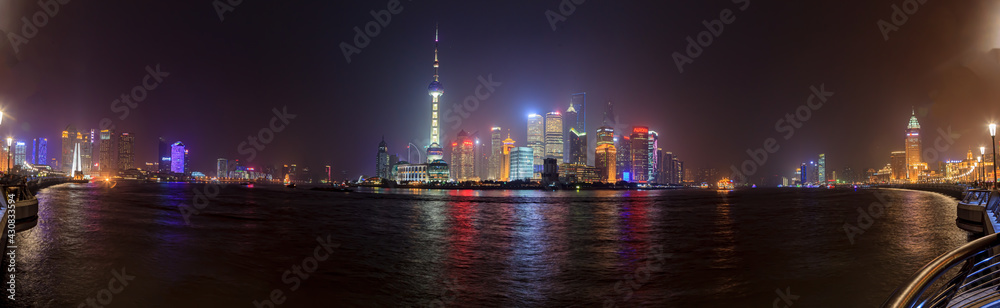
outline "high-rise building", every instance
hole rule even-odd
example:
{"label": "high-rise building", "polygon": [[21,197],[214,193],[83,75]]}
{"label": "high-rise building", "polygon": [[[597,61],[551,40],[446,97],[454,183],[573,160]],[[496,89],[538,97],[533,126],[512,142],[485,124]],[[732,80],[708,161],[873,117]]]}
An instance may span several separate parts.
{"label": "high-rise building", "polygon": [[[587,132],[586,121],[586,95],[585,91],[580,93],[572,94],[571,99],[571,107],[575,109],[576,114],[574,126],[578,132]],[[566,122],[570,121],[568,117]]]}
{"label": "high-rise building", "polygon": [[100,131],[99,137],[100,139],[99,143],[98,172],[103,177],[110,177],[116,175],[118,165],[116,161],[118,157],[117,152],[117,146],[114,144],[119,141],[117,136],[113,130],[104,129]]}
{"label": "high-rise building", "polygon": [[482,142],[478,135],[478,131],[473,139],[474,141],[474,176],[476,180],[481,181],[486,179],[489,177],[488,170],[488,156],[487,154],[490,150],[486,143]]}
{"label": "high-rise building", "polygon": [[375,164],[376,177],[383,179],[389,179],[389,161],[387,145],[385,141],[383,135],[381,142],[379,143],[376,158],[376,166]]}
{"label": "high-rise building", "polygon": [[598,170],[598,176],[602,182],[613,183],[617,182],[617,150],[614,144],[614,131],[612,127],[602,126],[597,131],[596,139],[597,143],[595,154],[595,165]]}
{"label": "high-rise building", "polygon": [[170,172],[171,164],[170,162],[171,158],[171,150],[170,145],[163,137],[159,137],[158,144],[158,154],[157,159],[158,167],[158,171],[164,173]]}
{"label": "high-rise building", "polygon": [[229,177],[228,168],[228,160],[224,158],[218,158],[217,161],[217,171],[216,175],[218,179],[222,179],[227,178]]}
{"label": "high-rise building", "polygon": [[659,170],[658,163],[660,155],[657,151],[658,147],[658,133],[654,131],[649,131],[648,138],[648,147],[647,151],[648,159],[648,172],[647,179],[649,183],[658,182]]}
{"label": "high-rise building", "polygon": [[587,145],[587,134],[584,132],[580,132],[574,127],[570,128],[569,141],[569,163],[573,164],[586,165],[587,163],[587,156],[586,152],[588,148]]}
{"label": "high-rise building", "polygon": [[63,167],[62,170],[68,174],[74,172],[73,168],[74,156],[77,152],[76,145],[83,142],[83,134],[78,131],[73,125],[68,125],[66,129],[62,133],[62,142],[61,155],[60,155]]}
{"label": "high-rise building", "polygon": [[510,153],[510,181],[521,180],[530,181],[534,176],[534,161],[533,148],[529,147],[514,147]]}
{"label": "high-rise building", "polygon": [[918,176],[917,172],[919,172],[921,168],[921,150],[920,127],[919,123],[915,115],[915,109],[911,115],[906,131],[905,147],[908,175],[909,180],[916,180]]}
{"label": "high-rise building", "polygon": [[820,153],[822,154],[819,154],[818,167],[818,182],[822,185],[826,184],[827,182],[826,169],[826,165],[825,154]]}
{"label": "high-rise building", "polygon": [[545,118],[545,158],[553,158],[557,160],[557,163],[562,163],[563,159],[563,149],[564,145],[563,136],[563,127],[561,114],[557,112],[549,112]]}
{"label": "high-rise building", "polygon": [[171,172],[176,173],[186,173],[187,171],[186,166],[187,150],[185,146],[182,142],[179,141],[171,145]]}
{"label": "high-rise building", "polygon": [[95,165],[93,153],[94,153],[95,148],[94,144],[97,136],[97,129],[91,129],[89,133],[83,132],[82,135],[80,159],[81,168],[79,169],[85,174],[92,174],[96,173],[98,168]]}
{"label": "high-rise building", "polygon": [[630,136],[622,135],[617,140],[617,153],[616,170],[618,178],[623,181],[630,182],[633,180],[632,169],[632,156],[631,154],[632,144]]}
{"label": "high-rise building", "polygon": [[890,153],[890,164],[892,172],[891,175],[891,180],[898,181],[905,181],[907,178],[907,172],[908,172],[906,151],[894,151]]}
{"label": "high-rise building", "polygon": [[434,71],[433,80],[428,88],[428,94],[432,97],[431,116],[431,128],[429,144],[427,150],[427,162],[432,163],[443,159],[444,154],[440,144],[439,106],[439,100],[444,92],[443,86],[439,81],[438,38],[438,31],[436,28],[435,33],[434,64],[433,62]]}
{"label": "high-rise building", "polygon": [[545,146],[544,133],[545,129],[544,124],[544,120],[542,116],[538,114],[532,114],[528,116],[527,129],[527,146],[533,149],[533,174],[532,178],[540,179],[543,162],[543,158],[545,157]]}
{"label": "high-rise building", "polygon": [[501,162],[503,158],[502,151],[503,144],[501,137],[501,127],[491,127],[491,152],[489,166],[489,179],[494,180],[501,180]]}
{"label": "high-rise building", "polygon": [[563,128],[562,128],[564,144],[562,162],[572,162],[571,151],[571,146],[570,142],[571,134],[571,130],[575,130],[577,125],[576,121],[578,113],[571,101],[569,108],[562,115],[563,119],[562,124]]}
{"label": "high-rise building", "polygon": [[806,163],[802,163],[799,169],[800,183],[805,186],[808,182],[808,176],[807,169],[808,171],[808,166]]}
{"label": "high-rise building", "polygon": [[34,138],[32,144],[32,146],[30,163],[36,165],[48,165],[47,156],[47,138]]}
{"label": "high-rise building", "polygon": [[458,134],[456,140],[452,142],[451,153],[451,165],[450,163],[451,178],[459,182],[470,181],[474,180],[474,152],[475,146],[473,140],[465,130],[461,130]]}
{"label": "high-rise building", "polygon": [[127,170],[135,168],[134,165],[134,159],[135,155],[134,150],[134,135],[128,132],[124,132],[119,135],[118,146],[118,161],[117,168],[118,172],[123,172]]}
{"label": "high-rise building", "polygon": [[635,126],[632,131],[631,138],[632,146],[631,146],[633,181],[631,182],[643,183],[647,183],[649,174],[649,157],[648,153],[649,131],[647,127],[639,126]]}
{"label": "high-rise building", "polygon": [[14,166],[20,167],[27,163],[27,144],[23,141],[14,141],[13,167]]}
{"label": "high-rise building", "polygon": [[607,126],[614,127],[617,123],[616,115],[614,114],[612,102],[609,101],[605,107],[602,123],[603,126]]}
{"label": "high-rise building", "polygon": [[508,137],[503,142],[501,161],[500,180],[503,181],[510,181],[511,152],[514,147],[515,141],[511,138],[508,132]]}

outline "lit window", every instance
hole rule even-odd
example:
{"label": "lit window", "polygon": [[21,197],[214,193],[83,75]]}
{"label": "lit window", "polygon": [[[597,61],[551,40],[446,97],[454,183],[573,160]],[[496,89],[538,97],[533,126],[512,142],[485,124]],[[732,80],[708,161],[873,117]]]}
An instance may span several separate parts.
{"label": "lit window", "polygon": [[437,120],[433,120],[432,122],[432,126],[436,126],[438,125],[437,122],[438,122]]}
{"label": "lit window", "polygon": [[437,111],[438,109],[438,104],[434,104],[432,105],[433,107],[433,111]]}
{"label": "lit window", "polygon": [[438,117],[438,113],[436,112],[432,112],[432,119],[437,119]]}

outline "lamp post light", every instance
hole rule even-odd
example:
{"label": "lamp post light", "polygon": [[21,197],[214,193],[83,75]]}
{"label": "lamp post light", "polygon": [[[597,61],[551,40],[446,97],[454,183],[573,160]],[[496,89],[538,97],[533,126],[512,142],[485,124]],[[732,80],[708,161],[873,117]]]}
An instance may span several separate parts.
{"label": "lamp post light", "polygon": [[9,174],[11,170],[11,163],[12,157],[10,149],[13,140],[10,136],[6,139],[7,143],[7,151],[8,156],[7,163],[8,161],[7,168],[7,174]]}
{"label": "lamp post light", "polygon": [[996,143],[995,138],[997,125],[994,123],[990,123],[989,126],[990,135],[991,135],[993,154],[993,168],[994,174],[993,172],[994,178],[993,187],[996,188],[996,182],[997,178],[996,169],[997,169],[996,162]]}

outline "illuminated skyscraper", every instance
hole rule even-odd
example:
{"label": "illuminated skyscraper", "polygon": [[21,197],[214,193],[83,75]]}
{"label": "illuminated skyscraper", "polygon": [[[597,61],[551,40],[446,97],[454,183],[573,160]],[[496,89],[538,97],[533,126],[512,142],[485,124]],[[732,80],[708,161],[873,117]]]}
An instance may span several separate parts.
{"label": "illuminated skyscraper", "polygon": [[826,184],[827,182],[826,171],[826,165],[825,154],[819,154],[818,167],[818,182],[822,185]]}
{"label": "illuminated skyscraper", "polygon": [[532,148],[533,158],[533,174],[532,178],[540,179],[541,175],[541,170],[545,154],[544,125],[544,120],[542,116],[538,114],[532,114],[528,116],[527,129],[527,146]]}
{"label": "illuminated skyscraper", "polygon": [[32,143],[32,147],[30,163],[37,165],[46,165],[50,162],[47,161],[47,138],[35,138]]}
{"label": "illuminated skyscraper", "polygon": [[482,142],[477,133],[473,138],[475,147],[474,154],[475,158],[474,171],[475,178],[480,181],[485,180],[489,178],[488,169],[488,154],[490,150],[486,143]]}
{"label": "illuminated skyscraper", "polygon": [[500,180],[501,178],[502,147],[503,147],[501,136],[501,127],[492,127],[491,132],[491,154],[489,158],[489,179],[494,180]]}
{"label": "illuminated skyscraper", "polygon": [[530,181],[534,176],[534,160],[533,149],[529,147],[515,147],[511,149],[510,160],[510,181],[521,180]]}
{"label": "illuminated skyscraper", "polygon": [[578,132],[576,128],[570,128],[569,141],[569,163],[583,165],[587,165],[587,157],[586,153],[587,149],[587,135],[583,132]]}
{"label": "illuminated skyscraper", "polygon": [[515,141],[511,138],[508,132],[508,137],[503,141],[500,176],[500,181],[511,181],[510,173],[511,159],[511,152],[514,147]]}
{"label": "illuminated skyscraper", "polygon": [[631,138],[632,144],[631,149],[633,178],[632,182],[643,183],[648,182],[649,170],[649,157],[648,152],[649,132],[647,127],[639,126],[633,127]]}
{"label": "illuminated skyscraper", "polygon": [[545,118],[545,158],[553,158],[557,160],[557,164],[561,164],[563,161],[563,149],[564,145],[563,136],[563,126],[561,113],[556,112],[549,112]]}
{"label": "illuminated skyscraper", "polygon": [[23,166],[27,161],[27,144],[23,141],[15,141],[13,145],[14,148],[13,153],[14,153],[12,166]]}
{"label": "illuminated skyscraper", "polygon": [[915,109],[911,115],[906,131],[905,148],[908,174],[908,178],[912,181],[918,179],[918,172],[922,169],[926,169],[926,165],[921,164],[921,150],[920,127],[919,123],[915,115]]}
{"label": "illuminated skyscraper", "polygon": [[379,143],[376,158],[376,163],[375,168],[376,172],[376,176],[382,179],[389,179],[389,161],[387,145],[385,142],[383,135],[381,142]]}
{"label": "illuminated skyscraper", "polygon": [[430,163],[443,159],[443,150],[440,145],[439,112],[439,98],[443,95],[444,91],[443,87],[439,81],[438,38],[438,31],[436,28],[435,35],[434,61],[433,65],[434,69],[434,81],[428,86],[428,94],[432,97],[431,116],[431,130],[429,144],[427,151],[427,162]]}
{"label": "illuminated skyscraper", "polygon": [[475,157],[474,153],[475,147],[473,140],[465,130],[461,130],[452,144],[451,151],[451,162],[450,167],[451,175],[451,179],[459,182],[470,181],[474,180],[474,161]]}
{"label": "illuminated skyscraper", "polygon": [[157,160],[159,166],[158,171],[164,173],[170,172],[171,166],[171,150],[170,145],[163,137],[159,137],[158,151],[158,155]]}
{"label": "illuminated skyscraper", "polygon": [[562,133],[564,144],[563,151],[562,162],[573,162],[571,146],[571,130],[576,129],[576,121],[578,113],[571,102],[568,108],[562,116],[563,118],[562,124],[563,128]]}
{"label": "illuminated skyscraper", "polygon": [[171,172],[176,173],[186,173],[186,162],[187,150],[185,146],[182,142],[179,141],[171,145]]}
{"label": "illuminated skyscraper", "polygon": [[906,151],[893,151],[890,155],[890,166],[892,170],[891,176],[891,180],[898,181],[905,181],[907,178],[908,169],[906,162]]}
{"label": "illuminated skyscraper", "polygon": [[603,126],[598,129],[596,138],[597,142],[595,153],[595,164],[598,171],[598,175],[602,182],[611,183],[617,182],[617,151],[614,145],[614,131],[612,127]]}
{"label": "illuminated skyscraper", "polygon": [[576,93],[571,96],[571,107],[574,108],[576,113],[575,124],[574,126],[578,132],[587,132],[586,123],[586,92]]}
{"label": "illuminated skyscraper", "polygon": [[83,135],[72,125],[68,125],[66,129],[62,133],[62,145],[61,152],[62,170],[68,174],[73,172],[74,155],[77,154],[77,147],[76,145],[83,142]]}
{"label": "illuminated skyscraper", "polygon": [[216,174],[217,178],[222,179],[229,177],[228,170],[228,160],[224,158],[218,158],[217,161],[217,172]]}
{"label": "illuminated skyscraper", "polygon": [[657,182],[659,173],[658,160],[659,162],[659,153],[657,152],[658,146],[658,133],[654,131],[649,131],[648,138],[648,147],[647,151],[648,159],[648,170],[647,181],[651,183]]}
{"label": "illuminated skyscraper", "polygon": [[117,152],[117,147],[115,144],[118,140],[117,136],[114,131],[105,129],[100,131],[98,170],[101,177],[111,177],[117,174],[118,163],[116,161],[118,157]]}
{"label": "illuminated skyscraper", "polygon": [[119,135],[118,146],[118,154],[117,171],[122,172],[134,168],[134,135],[128,132],[124,132]]}
{"label": "illuminated skyscraper", "polygon": [[632,158],[631,154],[632,144],[630,136],[622,135],[617,140],[617,158],[616,165],[617,177],[622,180],[628,182],[633,181],[632,166]]}

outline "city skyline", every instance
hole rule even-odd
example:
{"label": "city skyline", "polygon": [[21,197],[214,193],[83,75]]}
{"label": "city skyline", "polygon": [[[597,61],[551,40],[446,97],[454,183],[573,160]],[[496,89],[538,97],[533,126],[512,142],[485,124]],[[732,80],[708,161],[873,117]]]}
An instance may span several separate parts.
{"label": "city skyline", "polygon": [[[483,84],[500,83],[475,109],[450,113],[462,121],[441,122],[442,137],[453,138],[459,130],[486,132],[493,126],[506,127],[517,140],[526,140],[524,114],[564,111],[571,94],[587,92],[588,157],[596,146],[595,134],[605,102],[614,101],[621,124],[646,126],[660,133],[659,147],[683,156],[688,165],[723,170],[748,158],[744,151],[775,135],[774,122],[795,111],[811,93],[810,87],[823,85],[834,95],[757,174],[787,174],[805,157],[822,152],[831,157],[831,169],[879,167],[885,160],[885,153],[897,149],[892,119],[908,110],[916,114],[929,137],[942,130],[970,137],[999,112],[990,106],[972,121],[958,111],[995,96],[990,90],[974,92],[974,97],[957,93],[955,87],[966,80],[983,83],[987,77],[962,61],[986,57],[995,44],[982,12],[996,6],[984,1],[924,7],[921,12],[953,12],[967,18],[959,27],[978,34],[939,45],[947,36],[926,27],[935,20],[914,20],[887,41],[870,23],[838,22],[839,30],[876,48],[865,59],[833,53],[816,46],[802,52],[816,57],[806,58],[779,53],[771,57],[790,57],[792,63],[810,63],[802,74],[779,74],[785,67],[766,70],[764,65],[787,65],[776,62],[752,64],[726,54],[764,55],[740,44],[752,39],[781,44],[761,27],[801,24],[805,17],[778,14],[764,9],[809,7],[805,4],[765,4],[758,15],[744,15],[725,30],[743,34],[722,37],[682,73],[670,70],[675,66],[670,57],[654,56],[653,50],[668,53],[685,48],[684,37],[697,33],[707,15],[678,13],[719,10],[718,4],[699,4],[696,9],[678,10],[669,4],[656,4],[670,13],[670,22],[647,29],[627,23],[615,24],[624,17],[602,20],[597,13],[610,4],[586,3],[554,32],[538,13],[551,9],[546,3],[408,5],[350,64],[343,60],[338,43],[355,39],[350,29],[370,21],[369,12],[385,3],[351,3],[334,13],[345,18],[320,18],[331,24],[304,33],[335,39],[291,61],[303,84],[293,92],[239,94],[234,84],[274,83],[267,88],[288,88],[281,79],[260,73],[238,78],[234,72],[204,74],[206,70],[184,63],[187,58],[201,64],[223,60],[156,44],[142,52],[70,55],[46,44],[82,31],[100,31],[112,39],[135,36],[135,30],[119,26],[129,21],[142,30],[158,21],[141,19],[141,12],[107,25],[66,26],[71,21],[115,7],[108,3],[65,10],[38,39],[14,52],[5,45],[6,62],[0,80],[10,82],[0,90],[7,115],[0,132],[20,139],[47,138],[55,141],[61,128],[71,124],[82,129],[101,129],[101,119],[109,119],[116,130],[136,133],[136,165],[157,161],[157,135],[199,148],[191,169],[211,172],[218,157],[248,160],[236,147],[267,124],[272,110],[286,108],[298,117],[255,157],[263,164],[331,165],[336,174],[371,175],[360,163],[369,161],[370,151],[339,151],[337,143],[288,137],[318,131],[330,124],[342,130],[363,122],[382,123],[383,129],[361,131],[346,147],[369,150],[371,141],[386,134],[390,153],[404,156],[407,143],[426,146],[426,133],[411,132],[414,127],[428,127],[430,119],[411,121],[386,117],[386,108],[410,115],[426,110],[426,97],[420,94],[428,79],[427,62],[432,56],[428,38],[436,24],[442,29],[441,55],[450,63],[441,68],[442,82],[449,84],[449,94],[442,97],[442,108],[455,110]],[[45,76],[86,76],[90,81],[77,85],[62,77],[43,84],[38,78],[10,79],[41,61],[61,58],[108,67],[103,73],[57,67],[38,67]],[[150,71],[168,74],[146,99],[126,113],[108,108],[110,103],[142,81]],[[526,24],[503,27],[504,34],[482,43],[478,34],[498,32],[493,17],[475,19],[457,12],[486,8],[497,9],[511,16],[525,16]],[[647,32],[658,33],[655,48],[629,49],[630,45],[596,46],[625,32],[644,41]],[[273,9],[291,9],[277,6],[244,6],[229,22],[244,23]],[[940,159],[961,159],[966,149],[978,147],[984,141],[960,138]],[[291,104],[287,101],[342,101],[351,101],[358,114],[346,115],[322,104]],[[168,36],[177,39],[217,20],[212,14],[194,16],[192,24]],[[836,74],[833,67],[878,60],[870,75],[857,70]],[[139,12],[163,9],[183,11],[187,4],[134,4]],[[332,84],[393,90],[360,92],[325,90]],[[209,124],[221,114],[241,120],[220,131]],[[261,63],[274,53],[256,52],[245,55],[241,64]],[[877,20],[889,8],[880,4],[859,4]],[[631,64],[638,55],[659,69],[646,71]],[[28,5],[8,11],[13,17],[32,13],[38,8]],[[904,60],[889,56],[909,48],[923,51]],[[201,38],[191,44],[213,48],[229,48]],[[734,64],[736,74],[711,79],[717,72]],[[491,51],[499,46],[526,46],[525,50],[513,52]],[[244,37],[237,46],[254,46],[265,42]],[[566,51],[597,47],[592,51],[565,58]],[[232,80],[210,89],[203,86],[208,80]],[[837,9],[812,17],[818,20],[832,19]],[[904,64],[914,65],[905,75],[891,69]],[[854,148],[842,143],[845,135],[862,144]],[[264,65],[261,72],[282,72],[278,65]],[[162,32],[137,38],[162,41]],[[746,78],[757,71],[767,71],[767,78]],[[242,108],[216,107],[238,101],[244,103]],[[324,74],[304,68],[318,66],[333,73]],[[318,8],[304,17],[332,13]],[[637,56],[624,56],[621,50],[640,50]],[[831,29],[810,25],[819,33],[833,33]],[[631,4],[622,9],[645,15]],[[71,89],[71,98],[53,89]],[[48,157],[59,157],[57,149],[49,149]],[[834,42],[849,40],[843,35],[834,37]],[[714,88],[727,88],[732,97]],[[156,57],[167,53],[185,57]],[[62,41],[72,47],[82,42]],[[821,38],[801,37],[819,43]],[[624,76],[609,82],[607,76]]]}

